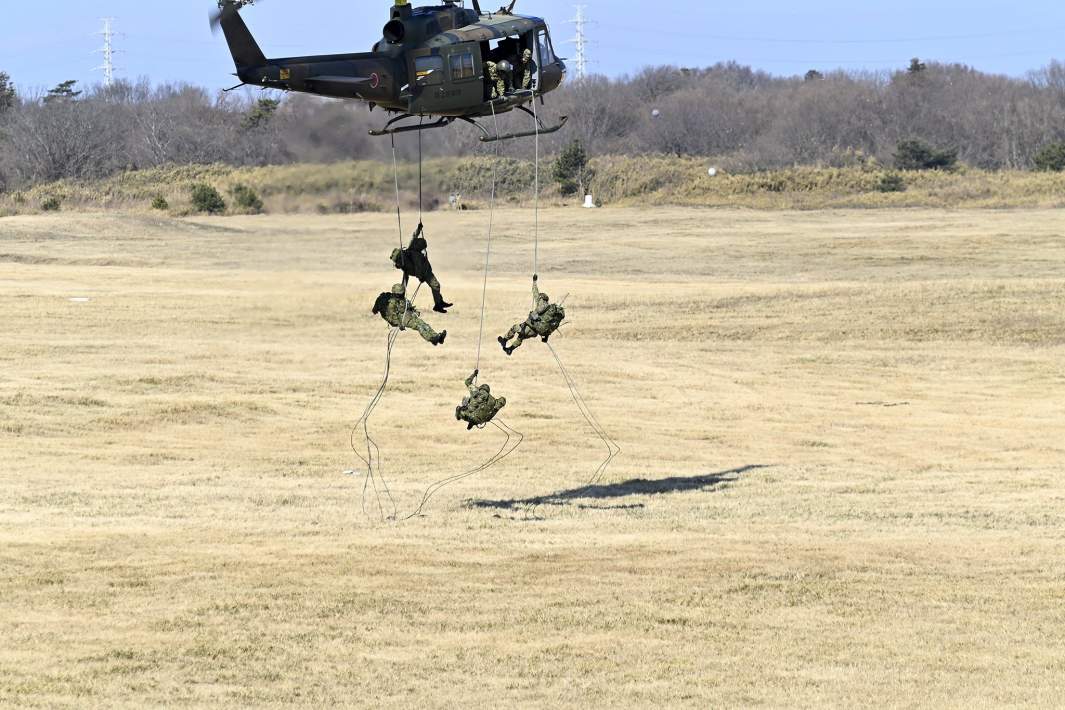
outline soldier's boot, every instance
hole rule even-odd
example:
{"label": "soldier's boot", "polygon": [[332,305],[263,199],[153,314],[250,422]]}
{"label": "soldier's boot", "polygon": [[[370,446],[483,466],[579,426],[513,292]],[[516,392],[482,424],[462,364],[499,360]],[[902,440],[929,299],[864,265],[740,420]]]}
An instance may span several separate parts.
{"label": "soldier's boot", "polygon": [[444,344],[447,335],[447,331],[445,330],[438,335],[430,341],[434,346],[438,346]]}
{"label": "soldier's boot", "polygon": [[468,431],[472,430],[473,427],[474,429],[474,425],[472,422],[468,422],[467,425],[467,429]]}
{"label": "soldier's boot", "polygon": [[462,407],[457,405],[455,415],[456,413],[456,420],[461,421],[462,419]]}
{"label": "soldier's boot", "polygon": [[444,301],[442,294],[439,288],[432,290],[434,301],[434,311],[439,313],[446,314],[448,308],[452,307],[454,304]]}
{"label": "soldier's boot", "polygon": [[508,339],[504,336],[498,336],[497,340],[501,346],[505,353],[507,350],[507,345]]}

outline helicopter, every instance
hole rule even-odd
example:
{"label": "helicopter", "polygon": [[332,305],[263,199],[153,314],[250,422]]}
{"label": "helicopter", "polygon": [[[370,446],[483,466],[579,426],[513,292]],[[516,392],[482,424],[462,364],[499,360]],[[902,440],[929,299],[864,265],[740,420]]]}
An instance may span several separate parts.
{"label": "helicopter", "polygon": [[[255,4],[256,0],[218,0],[218,10],[209,17],[213,29],[222,28],[241,82],[227,92],[247,85],[361,101],[397,115],[369,134],[376,136],[445,127],[459,119],[480,129],[480,141],[489,142],[557,132],[567,123],[565,115],[549,128],[526,106],[562,85],[566,75],[565,62],[555,54],[547,25],[543,19],[513,14],[515,1],[495,12],[483,13],[478,0],[473,0],[471,10],[456,0],[443,0],[440,6],[412,7],[407,0],[396,0],[380,39],[369,52],[267,59],[239,13],[243,7]],[[517,109],[531,115],[537,123],[537,129],[500,135],[489,132],[477,119],[504,113]],[[509,79],[507,90],[500,96],[488,74],[492,62],[501,76]],[[526,50],[531,51],[530,78],[527,88],[518,63]],[[418,124],[402,122],[417,118]],[[438,119],[425,123],[425,117]]]}

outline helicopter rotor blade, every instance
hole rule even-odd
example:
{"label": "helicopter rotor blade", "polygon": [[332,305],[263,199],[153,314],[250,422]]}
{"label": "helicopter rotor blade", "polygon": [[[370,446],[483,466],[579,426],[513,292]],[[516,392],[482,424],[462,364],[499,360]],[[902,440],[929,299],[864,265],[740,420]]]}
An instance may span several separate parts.
{"label": "helicopter rotor blade", "polygon": [[480,16],[483,14],[478,0],[472,0],[473,10]]}
{"label": "helicopter rotor blade", "polygon": [[252,5],[263,0],[219,0],[217,9],[213,11],[209,12],[209,22],[213,33],[217,33],[222,20],[226,13],[233,12],[238,12],[244,7],[248,5]]}

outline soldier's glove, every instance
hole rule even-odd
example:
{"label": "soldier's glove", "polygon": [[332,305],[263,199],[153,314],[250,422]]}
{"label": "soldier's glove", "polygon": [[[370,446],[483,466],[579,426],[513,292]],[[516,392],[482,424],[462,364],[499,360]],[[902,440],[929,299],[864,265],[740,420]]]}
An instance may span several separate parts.
{"label": "soldier's glove", "polygon": [[539,275],[535,274],[533,276],[533,281],[534,283],[538,282],[538,276]]}
{"label": "soldier's glove", "polygon": [[475,377],[479,376],[479,369],[478,369],[473,372],[473,376]]}

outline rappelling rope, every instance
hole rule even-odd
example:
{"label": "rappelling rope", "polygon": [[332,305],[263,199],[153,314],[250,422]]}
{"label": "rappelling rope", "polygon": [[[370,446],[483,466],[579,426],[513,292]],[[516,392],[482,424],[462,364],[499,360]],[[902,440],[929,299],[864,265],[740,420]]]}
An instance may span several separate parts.
{"label": "rappelling rope", "polygon": [[[495,141],[495,158],[493,162],[492,181],[489,217],[482,296],[482,301],[480,321],[480,327],[477,348],[475,371],[479,372],[486,316],[487,285],[490,267],[491,248],[497,192],[497,178],[499,159],[499,141]],[[498,123],[498,117],[496,113],[494,103],[491,103],[493,122],[496,135],[499,136]]]}
{"label": "rappelling rope", "polygon": [[[400,332],[400,328],[394,328],[389,331],[387,341],[385,367],[382,382],[366,407],[363,414],[353,427],[349,438],[352,451],[367,466],[367,474],[364,483],[362,502],[363,513],[368,516],[366,509],[366,501],[368,490],[372,486],[377,499],[379,510],[383,519],[397,516],[397,508],[383,473],[379,446],[369,433],[368,425],[370,417],[383,397],[390,375],[392,349]],[[386,516],[377,483],[379,479],[392,509],[392,516]],[[365,458],[355,445],[355,434],[361,427],[363,431],[366,453]],[[376,460],[376,472],[374,464]]]}
{"label": "rappelling rope", "polygon": [[[594,485],[602,478],[610,464],[622,451],[620,447],[610,436],[590,408],[562,360],[551,344],[546,343],[556,362],[573,399],[580,412],[594,432],[603,442],[607,449],[607,457],[596,469],[588,485]],[[540,123],[537,113],[535,95],[532,102],[535,137],[534,168],[534,244],[533,271],[534,279],[538,274],[539,246],[540,154]]]}
{"label": "rappelling rope", "polygon": [[561,358],[550,343],[546,344],[556,361],[573,399],[579,410],[595,433],[603,442],[607,449],[607,457],[596,469],[588,485],[593,485],[599,482],[612,461],[622,453],[622,449],[606,431],[588,405]]}
{"label": "rappelling rope", "polygon": [[[364,515],[368,515],[366,508],[366,499],[371,486],[376,497],[379,511],[383,519],[395,519],[399,512],[384,475],[381,459],[380,448],[369,432],[369,420],[385,393],[390,376],[392,351],[400,333],[405,329],[410,306],[420,291],[420,283],[409,300],[404,292],[404,310],[400,320],[401,325],[390,330],[387,340],[384,376],[380,385],[368,404],[363,414],[353,427],[349,439],[352,450],[366,467],[367,474],[364,483],[362,505]],[[398,175],[398,163],[394,133],[390,136],[392,152],[398,237],[400,250],[404,248],[404,234],[402,225],[401,204]],[[423,187],[422,182],[422,146],[421,133],[419,130],[419,224],[421,224]],[[366,452],[364,456],[355,445],[355,433],[362,427]],[[381,496],[382,489],[387,498],[392,512],[386,516]]]}
{"label": "rappelling rope", "polygon": [[[419,505],[413,513],[401,520],[405,521],[420,515],[424,510],[433,496],[442,489],[452,484],[488,469],[508,457],[519,448],[524,438],[523,434],[515,430],[500,419],[494,419],[491,423],[505,434],[506,438],[499,451],[483,463],[475,468],[465,472],[435,482],[426,489]],[[518,441],[511,446],[511,440],[516,436]]]}
{"label": "rappelling rope", "polygon": [[533,271],[534,276],[538,274],[539,238],[539,212],[540,190],[540,124],[537,113],[535,93],[532,101],[535,136],[534,169],[534,248]]}
{"label": "rappelling rope", "polygon": [[398,174],[398,167],[394,134],[390,134],[394,174],[396,212],[398,228],[399,245],[402,250],[404,244],[404,235],[402,226],[401,207]]}
{"label": "rappelling rope", "polygon": [[[489,422],[506,435],[504,443],[496,453],[478,466],[465,472],[441,479],[433,483],[426,489],[418,506],[414,512],[401,520],[409,520],[421,514],[434,496],[446,487],[490,468],[508,457],[518,449],[523,441],[524,435],[497,418]],[[482,291],[482,301],[480,331],[478,340],[475,371],[479,371],[486,318],[487,285],[490,268],[491,248],[497,192],[497,185],[499,154],[499,146],[496,140],[495,153],[495,160],[493,164],[492,181],[484,276]],[[493,123],[496,135],[499,135],[498,117],[492,104]],[[517,442],[510,444],[516,436]]]}

